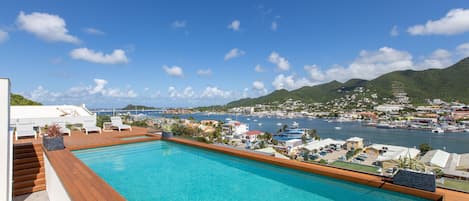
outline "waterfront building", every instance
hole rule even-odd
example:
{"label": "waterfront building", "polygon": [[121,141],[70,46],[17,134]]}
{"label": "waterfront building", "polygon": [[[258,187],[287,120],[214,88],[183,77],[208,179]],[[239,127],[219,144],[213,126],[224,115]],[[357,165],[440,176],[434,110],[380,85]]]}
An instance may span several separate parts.
{"label": "waterfront building", "polygon": [[352,151],[358,149],[364,149],[363,138],[356,137],[352,137],[352,138],[347,139],[345,143],[345,148],[350,151]]}
{"label": "waterfront building", "polygon": [[382,105],[376,106],[375,109],[376,111],[383,112],[396,112],[401,110],[404,109],[403,105],[394,105],[388,104],[384,104]]}
{"label": "waterfront building", "polygon": [[321,151],[332,146],[338,147],[342,147],[345,143],[345,141],[340,140],[336,140],[329,138],[327,138],[323,140],[316,140],[311,142],[307,144],[302,146],[298,146],[298,148],[304,148],[314,153]]}

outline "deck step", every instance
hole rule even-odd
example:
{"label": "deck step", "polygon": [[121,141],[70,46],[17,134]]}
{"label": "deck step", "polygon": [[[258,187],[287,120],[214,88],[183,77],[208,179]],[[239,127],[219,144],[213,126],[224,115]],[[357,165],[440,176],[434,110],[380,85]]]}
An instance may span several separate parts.
{"label": "deck step", "polygon": [[15,189],[19,189],[29,187],[33,187],[39,185],[45,184],[45,178],[39,178],[39,179],[24,181],[18,182],[14,182],[13,187]]}
{"label": "deck step", "polygon": [[13,177],[18,176],[33,174],[43,173],[45,169],[43,168],[45,167],[40,167],[42,168],[33,168],[20,170],[14,171],[13,175],[15,176]]}
{"label": "deck step", "polygon": [[15,171],[19,170],[35,168],[36,169],[43,167],[44,167],[44,162],[42,161],[34,161],[36,162],[25,163],[12,166],[14,167],[13,170]]}
{"label": "deck step", "polygon": [[45,184],[41,184],[33,187],[28,187],[17,189],[16,188],[13,192],[14,196],[15,196],[31,193],[44,190],[46,189],[46,185]]}
{"label": "deck step", "polygon": [[18,165],[27,163],[42,162],[43,160],[43,156],[34,156],[36,157],[31,157],[18,159],[14,159],[14,165]]}
{"label": "deck step", "polygon": [[38,147],[33,147],[29,148],[19,148],[14,150],[14,154],[30,153],[33,152],[38,153],[42,153],[42,151],[43,153],[42,148]]}
{"label": "deck step", "polygon": [[42,153],[30,152],[26,153],[16,154],[14,154],[14,159],[19,159],[33,157],[39,157],[37,156],[42,155]]}
{"label": "deck step", "polygon": [[45,173],[43,172],[39,172],[41,173],[37,173],[22,175],[16,176],[13,178],[14,182],[21,182],[29,180],[34,180],[38,179],[45,178]]}

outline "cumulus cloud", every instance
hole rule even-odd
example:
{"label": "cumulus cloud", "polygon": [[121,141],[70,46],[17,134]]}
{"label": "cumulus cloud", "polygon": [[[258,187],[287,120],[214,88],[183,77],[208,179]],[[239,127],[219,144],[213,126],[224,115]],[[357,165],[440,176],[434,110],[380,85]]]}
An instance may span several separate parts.
{"label": "cumulus cloud", "polygon": [[411,68],[415,70],[420,70],[432,68],[445,68],[453,64],[452,55],[450,52],[444,49],[437,49],[429,56],[424,58],[422,62],[418,64],[417,63],[415,67]]}
{"label": "cumulus cloud", "polygon": [[445,16],[437,20],[432,21],[431,19],[424,24],[416,25],[408,28],[408,32],[412,35],[453,35],[463,33],[469,31],[469,9],[463,9],[459,8],[457,9],[453,9],[448,12]]}
{"label": "cumulus cloud", "polygon": [[226,53],[224,59],[225,61],[235,58],[239,57],[244,55],[245,53],[244,51],[237,48],[235,48],[231,49],[227,54]]}
{"label": "cumulus cloud", "polygon": [[390,32],[390,35],[393,36],[398,36],[399,34],[398,27],[397,26],[393,26]]}
{"label": "cumulus cloud", "polygon": [[8,41],[9,36],[8,32],[4,31],[0,29],[0,43],[2,43],[6,41],[7,39]]}
{"label": "cumulus cloud", "polygon": [[174,98],[191,98],[195,96],[195,93],[192,87],[190,86],[186,87],[182,92],[179,92],[174,86],[170,86],[168,89],[168,93],[169,97]]}
{"label": "cumulus cloud", "polygon": [[200,97],[203,98],[230,98],[232,93],[231,91],[225,91],[221,89],[217,88],[219,87],[213,87],[209,86],[205,88],[205,89],[202,93]]}
{"label": "cumulus cloud", "polygon": [[464,43],[460,45],[457,48],[457,53],[463,57],[469,57],[469,43]]}
{"label": "cumulus cloud", "polygon": [[101,52],[99,52],[86,48],[78,48],[71,51],[70,55],[73,59],[82,60],[95,63],[106,64],[117,64],[128,63],[128,59],[126,55],[124,50],[120,49],[116,49],[110,54],[105,54]]}
{"label": "cumulus cloud", "polygon": [[212,73],[211,69],[200,69],[197,71],[197,75],[202,76],[210,76]]}
{"label": "cumulus cloud", "polygon": [[178,66],[174,66],[170,67],[166,65],[164,65],[163,68],[167,74],[172,76],[179,77],[183,77],[184,75],[183,70],[182,68]]}
{"label": "cumulus cloud", "polygon": [[277,69],[282,71],[286,71],[290,69],[290,65],[288,60],[285,58],[281,56],[276,52],[273,52],[269,55],[268,60],[268,61],[276,65],[277,65]]}
{"label": "cumulus cloud", "polygon": [[254,90],[254,91],[258,93],[258,95],[263,95],[267,94],[267,89],[265,87],[264,83],[260,81],[254,81],[252,84],[252,86]]}
{"label": "cumulus cloud", "polygon": [[52,42],[65,42],[77,44],[80,42],[78,38],[69,34],[67,29],[65,20],[59,16],[46,13],[34,12],[30,14],[25,14],[22,10],[17,18],[17,24],[20,29],[31,33],[44,40]]}
{"label": "cumulus cloud", "polygon": [[105,35],[105,32],[102,31],[98,29],[89,27],[82,30],[84,31],[84,32],[91,35]]}
{"label": "cumulus cloud", "polygon": [[291,90],[297,89],[304,86],[311,86],[315,84],[308,79],[303,77],[299,78],[294,75],[291,75],[287,76],[283,74],[280,74],[276,76],[276,77],[272,83],[272,84],[276,90],[282,89]]}
{"label": "cumulus cloud", "polygon": [[187,23],[186,22],[185,20],[178,20],[174,21],[171,25],[171,27],[176,28],[185,28]]}
{"label": "cumulus cloud", "polygon": [[85,102],[90,102],[102,100],[109,100],[109,98],[135,98],[139,95],[132,89],[124,89],[107,87],[108,81],[103,79],[95,78],[92,85],[84,86],[75,86],[63,91],[59,92],[54,92],[47,89],[42,86],[39,86],[28,94],[23,94],[27,97],[34,100],[46,103],[61,103],[59,104],[68,103],[79,104]]}
{"label": "cumulus cloud", "polygon": [[264,72],[265,72],[265,69],[259,64],[257,64],[254,69],[255,71],[259,73]]}
{"label": "cumulus cloud", "polygon": [[240,22],[239,20],[235,20],[233,21],[228,25],[228,29],[232,29],[234,31],[239,31],[240,29]]}

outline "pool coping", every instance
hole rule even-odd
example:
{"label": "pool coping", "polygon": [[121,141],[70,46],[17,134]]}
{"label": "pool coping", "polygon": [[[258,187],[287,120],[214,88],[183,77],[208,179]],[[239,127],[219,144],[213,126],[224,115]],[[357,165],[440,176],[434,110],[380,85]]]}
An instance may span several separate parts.
{"label": "pool coping", "polygon": [[365,174],[337,168],[302,162],[294,160],[284,159],[259,154],[235,149],[209,144],[178,138],[167,138],[162,140],[193,146],[223,153],[235,156],[280,166],[316,174],[356,183],[401,193],[415,196],[431,200],[443,200],[444,196],[442,193],[430,192],[393,184],[386,181],[380,176]]}
{"label": "pool coping", "polygon": [[141,142],[147,142],[160,140],[161,136],[149,134],[143,134],[152,137],[148,138],[143,138],[131,140],[124,140],[117,142],[113,142],[82,146],[75,146],[61,150],[49,151],[43,146],[42,147],[44,155],[46,156],[53,168],[71,200],[99,200],[122,201],[127,200],[103,179],[99,176],[71,152],[74,150],[78,150],[102,147],[136,143]]}

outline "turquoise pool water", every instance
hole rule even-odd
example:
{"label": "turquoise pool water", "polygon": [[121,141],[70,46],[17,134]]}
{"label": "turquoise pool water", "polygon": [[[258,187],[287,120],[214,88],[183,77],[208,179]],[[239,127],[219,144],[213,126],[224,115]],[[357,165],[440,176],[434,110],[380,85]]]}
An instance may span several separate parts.
{"label": "turquoise pool water", "polygon": [[74,154],[86,164],[128,200],[158,200],[169,201],[174,200],[214,201],[237,200],[256,201],[276,200],[283,201],[299,201],[306,200],[310,201],[343,200],[371,200],[375,201],[389,200],[398,201],[425,200],[420,198],[320,176],[249,160],[179,144],[163,141],[154,141],[141,143],[74,151]]}

